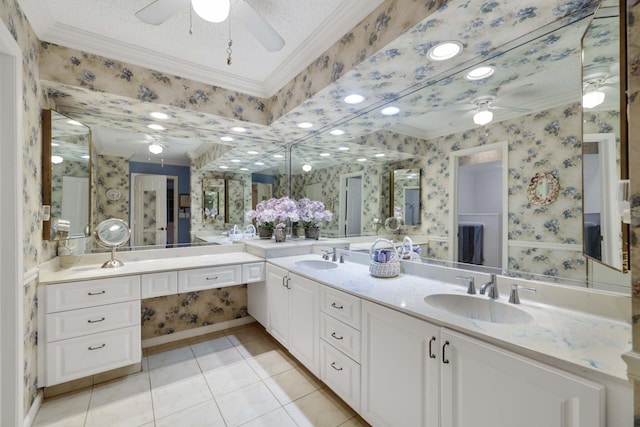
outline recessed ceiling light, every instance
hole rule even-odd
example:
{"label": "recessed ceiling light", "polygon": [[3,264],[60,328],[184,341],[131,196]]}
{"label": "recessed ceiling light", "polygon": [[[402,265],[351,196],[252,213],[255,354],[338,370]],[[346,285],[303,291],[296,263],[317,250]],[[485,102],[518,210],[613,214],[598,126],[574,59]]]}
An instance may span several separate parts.
{"label": "recessed ceiling light", "polygon": [[228,169],[228,166],[224,165],[220,166],[221,169]]}
{"label": "recessed ceiling light", "polygon": [[375,157],[385,157],[385,154],[383,153],[379,153],[375,154]]}
{"label": "recessed ceiling light", "polygon": [[427,55],[430,59],[438,61],[447,60],[452,58],[456,56],[463,51],[463,46],[461,42],[455,41],[448,41],[442,42],[434,46],[428,51]]}
{"label": "recessed ceiling light", "polygon": [[67,123],[75,126],[83,126],[83,124],[75,120],[68,120]]}
{"label": "recessed ceiling light", "polygon": [[349,147],[343,146],[339,147],[338,146],[338,150],[343,151],[348,151],[349,149]]}
{"label": "recessed ceiling light", "polygon": [[157,119],[161,120],[165,120],[169,119],[170,116],[168,114],[161,112],[151,112],[149,115],[154,118]]}
{"label": "recessed ceiling light", "polygon": [[302,170],[306,172],[308,172],[312,170],[312,166],[309,164],[305,164],[302,166]]}
{"label": "recessed ceiling light", "polygon": [[154,130],[165,130],[165,129],[162,125],[158,124],[149,124],[147,127]]}
{"label": "recessed ceiling light", "polygon": [[324,153],[320,153],[320,156],[323,157],[329,157],[330,155],[330,153],[322,152]]}
{"label": "recessed ceiling light", "polygon": [[58,143],[52,142],[51,145],[53,147],[57,147],[61,145]]}
{"label": "recessed ceiling light", "polygon": [[249,169],[245,167],[240,168],[241,171],[248,171]]}
{"label": "recessed ceiling light", "polygon": [[357,161],[359,162],[363,162],[367,160],[366,158],[358,158]]}
{"label": "recessed ceiling light", "polygon": [[359,94],[350,94],[344,98],[344,102],[348,104],[357,104],[362,103],[365,99],[365,97]]}
{"label": "recessed ceiling light", "polygon": [[242,127],[232,127],[231,130],[235,132],[242,133],[246,132],[247,131],[246,128]]}
{"label": "recessed ceiling light", "polygon": [[398,114],[400,110],[398,107],[393,106],[390,106],[386,107],[381,110],[381,114],[386,115],[393,115]]}
{"label": "recessed ceiling light", "polygon": [[62,163],[64,159],[60,156],[55,155],[51,156],[51,162],[54,164],[58,164]]}
{"label": "recessed ceiling light", "polygon": [[256,151],[247,151],[247,154],[254,155],[260,154]]}
{"label": "recessed ceiling light", "polygon": [[224,137],[220,137],[220,140],[227,142],[235,141],[233,140],[235,139],[229,136],[222,136]]}
{"label": "recessed ceiling light", "polygon": [[274,154],[273,157],[276,158],[283,158],[284,156],[280,154]]}
{"label": "recessed ceiling light", "polygon": [[231,162],[234,163],[239,163],[242,162],[238,159],[232,159]]}
{"label": "recessed ceiling light", "polygon": [[343,130],[339,129],[335,129],[331,131],[330,130],[330,134],[335,136],[339,136],[344,134],[345,132]]}
{"label": "recessed ceiling light", "polygon": [[302,123],[298,123],[297,126],[302,129],[308,129],[313,127],[313,124],[309,122],[300,122]]}
{"label": "recessed ceiling light", "polygon": [[254,164],[259,166],[263,166],[265,164],[262,162],[255,162]]}
{"label": "recessed ceiling light", "polygon": [[154,142],[155,143],[150,144],[148,148],[149,152],[150,152],[153,154],[159,154],[163,152],[163,148],[162,145],[159,144]]}
{"label": "recessed ceiling light", "polygon": [[81,158],[85,159],[89,159],[90,157],[90,155],[82,155]]}
{"label": "recessed ceiling light", "polygon": [[495,71],[495,67],[491,66],[481,66],[473,69],[466,73],[465,78],[472,81],[485,79],[491,76]]}

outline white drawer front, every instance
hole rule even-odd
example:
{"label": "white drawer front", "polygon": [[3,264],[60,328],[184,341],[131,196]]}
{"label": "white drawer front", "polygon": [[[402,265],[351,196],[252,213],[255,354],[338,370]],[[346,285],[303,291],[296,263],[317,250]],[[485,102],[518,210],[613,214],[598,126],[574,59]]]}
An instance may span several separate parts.
{"label": "white drawer front", "polygon": [[357,362],[360,362],[360,343],[361,335],[359,331],[331,317],[324,313],[321,313],[320,324],[320,334],[321,338]]}
{"label": "white drawer front", "polygon": [[178,291],[179,293],[237,285],[242,283],[242,272],[241,265],[225,266],[179,271],[178,276]]}
{"label": "white drawer front", "polygon": [[48,386],[84,377],[109,370],[140,362],[141,358],[140,327],[135,326],[82,337],[59,341],[47,344],[46,373],[47,378],[46,385]]}
{"label": "white drawer front", "polygon": [[257,282],[265,280],[265,262],[256,262],[258,263],[242,264],[242,283],[248,283]]}
{"label": "white drawer front", "polygon": [[88,308],[49,314],[46,318],[47,326],[46,328],[47,342],[54,342],[62,339],[66,339],[132,326],[139,326],[141,321],[140,308],[140,300],[122,303],[112,304]]}
{"label": "white drawer front", "polygon": [[323,341],[320,344],[321,355],[320,359],[321,367],[321,379],[338,395],[358,413],[360,405],[360,365]]}
{"label": "white drawer front", "polygon": [[176,271],[165,272],[141,275],[141,299],[150,298],[168,295],[177,294],[178,292],[178,275]]}
{"label": "white drawer front", "polygon": [[46,285],[46,312],[50,313],[80,308],[90,307],[134,300],[140,298],[140,276],[130,276],[74,282],[70,283]]}
{"label": "white drawer front", "polygon": [[326,286],[321,286],[321,311],[322,311],[358,330],[361,330],[361,302],[360,298]]}

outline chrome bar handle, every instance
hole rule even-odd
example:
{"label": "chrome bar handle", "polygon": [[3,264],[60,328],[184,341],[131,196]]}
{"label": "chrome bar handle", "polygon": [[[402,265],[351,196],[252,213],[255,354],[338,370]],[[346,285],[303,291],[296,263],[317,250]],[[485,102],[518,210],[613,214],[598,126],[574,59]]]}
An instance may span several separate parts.
{"label": "chrome bar handle", "polygon": [[446,357],[446,347],[450,345],[449,341],[445,341],[445,342],[442,348],[442,362],[445,364],[449,364],[450,362]]}
{"label": "chrome bar handle", "polygon": [[93,351],[93,350],[97,350],[105,347],[107,345],[103,343],[102,345],[95,347],[88,347],[88,350]]}
{"label": "chrome bar handle", "polygon": [[99,292],[88,292],[89,297],[90,296],[92,296],[104,294],[107,292],[104,290],[103,290]]}
{"label": "chrome bar handle", "polygon": [[89,323],[96,323],[101,322],[105,320],[105,317],[103,317],[97,320],[93,320],[89,319],[88,322]]}
{"label": "chrome bar handle", "polygon": [[429,341],[429,342],[428,346],[429,358],[434,359],[436,358],[436,356],[432,351],[432,343],[436,341],[436,337],[434,336],[433,335]]}
{"label": "chrome bar handle", "polygon": [[289,285],[291,279],[292,278],[288,277],[287,276],[286,285],[285,287],[290,290],[291,290],[291,287]]}

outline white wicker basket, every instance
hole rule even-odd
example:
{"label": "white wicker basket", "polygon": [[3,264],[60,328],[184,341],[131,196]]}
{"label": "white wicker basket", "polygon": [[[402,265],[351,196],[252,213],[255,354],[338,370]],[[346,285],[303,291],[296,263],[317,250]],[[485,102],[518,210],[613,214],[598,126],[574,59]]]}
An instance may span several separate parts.
{"label": "white wicker basket", "polygon": [[413,251],[413,246],[412,241],[409,236],[405,236],[403,240],[402,247],[400,254],[400,259],[404,260],[417,261],[421,261],[421,258],[419,254]]}
{"label": "white wicker basket", "polygon": [[[370,248],[370,264],[369,268],[371,276],[382,278],[389,278],[398,276],[400,272],[400,260],[398,252],[394,245],[391,241],[384,239],[377,239]],[[378,243],[384,243],[388,244],[393,252],[391,259],[383,263],[375,261],[374,255],[375,253],[375,248]]]}

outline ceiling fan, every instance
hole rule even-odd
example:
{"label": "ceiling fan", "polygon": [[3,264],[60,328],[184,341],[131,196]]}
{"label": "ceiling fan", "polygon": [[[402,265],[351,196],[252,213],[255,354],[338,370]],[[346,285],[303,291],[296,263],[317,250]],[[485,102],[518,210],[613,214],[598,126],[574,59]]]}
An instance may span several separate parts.
{"label": "ceiling fan", "polygon": [[230,8],[233,8],[234,18],[238,20],[246,30],[253,34],[256,38],[268,51],[273,52],[280,51],[286,42],[263,17],[245,0],[156,0],[135,13],[136,17],[143,22],[153,25],[160,25],[184,8],[191,7],[202,18],[211,22],[221,22],[228,18]]}
{"label": "ceiling fan", "polygon": [[583,107],[587,109],[594,108],[604,102],[606,95],[615,96],[618,89],[617,85],[620,81],[619,76],[618,63],[609,66],[605,64],[597,64],[593,66],[585,67],[583,71]]}
{"label": "ceiling fan", "polygon": [[493,114],[492,110],[503,110],[526,113],[530,111],[529,109],[507,106],[496,105],[495,102],[497,98],[495,95],[483,95],[472,98],[468,103],[454,104],[436,108],[437,111],[467,111],[449,124],[456,127],[463,124],[472,118],[474,123],[478,125],[485,125],[489,123],[493,120]]}
{"label": "ceiling fan", "polygon": [[157,155],[162,153],[167,146],[168,146],[164,137],[157,135],[152,135],[144,134],[143,138],[125,139],[119,139],[115,141],[118,142],[130,143],[131,142],[148,144],[148,151],[153,154]]}

